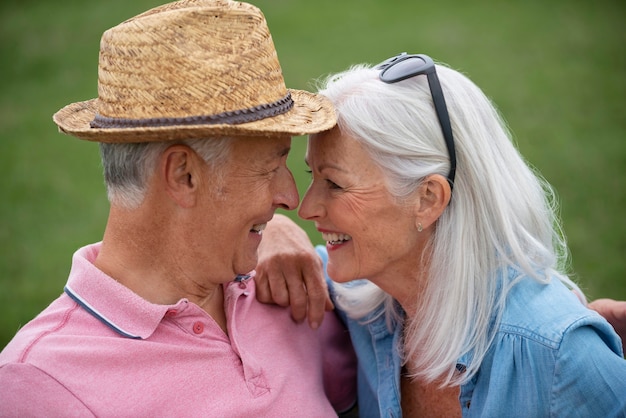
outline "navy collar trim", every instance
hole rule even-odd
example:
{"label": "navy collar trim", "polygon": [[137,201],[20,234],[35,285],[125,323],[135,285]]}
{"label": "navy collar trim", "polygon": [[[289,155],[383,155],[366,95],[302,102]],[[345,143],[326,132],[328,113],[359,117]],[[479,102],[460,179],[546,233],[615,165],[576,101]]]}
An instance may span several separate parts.
{"label": "navy collar trim", "polygon": [[136,339],[142,339],[141,337],[128,332],[119,327],[112,322],[99,312],[87,302],[83,299],[70,288],[67,284],[64,289],[64,292],[73,300],[90,314],[116,332],[122,336],[127,338]]}

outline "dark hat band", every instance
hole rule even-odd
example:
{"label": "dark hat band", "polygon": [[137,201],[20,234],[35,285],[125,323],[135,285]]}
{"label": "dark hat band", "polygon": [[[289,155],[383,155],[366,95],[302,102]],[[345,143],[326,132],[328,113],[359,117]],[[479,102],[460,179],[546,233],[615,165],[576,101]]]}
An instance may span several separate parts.
{"label": "dark hat band", "polygon": [[184,117],[167,117],[135,119],[124,118],[106,117],[99,114],[95,115],[94,120],[90,124],[90,128],[113,129],[155,127],[178,126],[182,125],[223,124],[236,125],[260,120],[284,114],[293,108],[294,102],[291,97],[291,93],[289,91],[286,96],[274,102],[239,110],[223,112],[215,115],[204,115]]}

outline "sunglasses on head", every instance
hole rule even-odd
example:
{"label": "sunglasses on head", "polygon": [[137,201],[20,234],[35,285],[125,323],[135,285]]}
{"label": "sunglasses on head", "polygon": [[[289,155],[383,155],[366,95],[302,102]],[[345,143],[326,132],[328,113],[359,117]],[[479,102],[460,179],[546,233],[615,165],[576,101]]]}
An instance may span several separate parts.
{"label": "sunglasses on head", "polygon": [[450,171],[448,175],[448,180],[452,189],[454,183],[456,167],[456,156],[451,125],[443,92],[436,71],[435,65],[432,59],[426,55],[420,54],[410,55],[406,53],[402,53],[386,60],[374,68],[382,71],[379,75],[380,80],[386,83],[391,84],[416,76],[426,74],[436,113],[441,127],[450,159]]}

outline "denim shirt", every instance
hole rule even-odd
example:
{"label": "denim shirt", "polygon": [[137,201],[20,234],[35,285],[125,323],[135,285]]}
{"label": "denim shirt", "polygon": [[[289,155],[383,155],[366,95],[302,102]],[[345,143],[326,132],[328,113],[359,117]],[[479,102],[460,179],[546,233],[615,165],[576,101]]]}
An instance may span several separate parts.
{"label": "denim shirt", "polygon": [[[497,332],[476,374],[466,383],[462,385],[459,398],[463,417],[626,417],[626,361],[623,356],[621,341],[611,326],[599,315],[583,306],[572,292],[555,278],[546,285],[526,277],[512,288]],[[401,417],[400,388],[401,359],[399,350],[401,342],[402,324],[395,323],[388,327],[385,316],[378,310],[359,320],[352,319],[338,309],[349,330],[358,359],[358,400],[360,417]],[[472,356],[471,352],[458,359],[457,369],[462,370]],[[328,257],[325,247],[318,246],[317,250],[326,267]],[[333,282],[326,276],[333,297]]]}

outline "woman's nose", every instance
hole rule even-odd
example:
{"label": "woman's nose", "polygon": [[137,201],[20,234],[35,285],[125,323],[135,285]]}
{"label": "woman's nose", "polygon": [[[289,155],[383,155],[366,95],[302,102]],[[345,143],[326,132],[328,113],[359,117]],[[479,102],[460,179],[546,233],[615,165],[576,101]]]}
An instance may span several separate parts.
{"label": "woman's nose", "polygon": [[303,198],[298,211],[298,215],[303,219],[308,220],[312,220],[320,217],[323,213],[322,206],[312,184],[311,184],[307,190]]}

